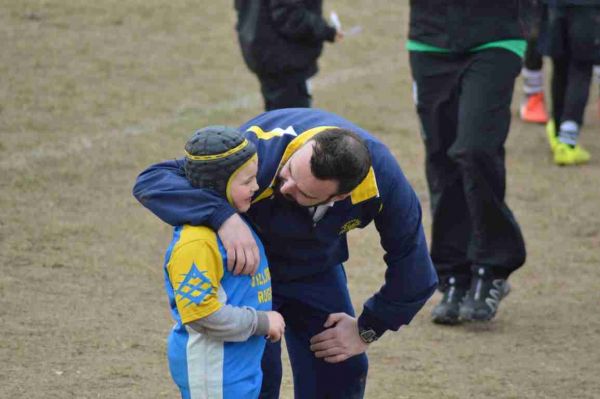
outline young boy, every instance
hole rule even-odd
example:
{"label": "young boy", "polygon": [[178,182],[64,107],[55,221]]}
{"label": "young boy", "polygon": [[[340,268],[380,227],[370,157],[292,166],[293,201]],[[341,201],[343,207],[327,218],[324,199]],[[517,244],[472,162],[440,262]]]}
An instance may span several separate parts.
{"label": "young boy", "polygon": [[[184,225],[175,228],[172,240],[166,254],[164,267],[166,288],[175,325],[168,338],[168,357],[171,374],[184,399],[205,398],[258,398],[262,381],[261,360],[265,345],[265,335],[272,341],[279,341],[286,325],[280,313],[271,310],[271,279],[263,247],[255,234],[255,238],[259,245],[260,265],[255,275],[234,276],[227,268],[227,254],[216,232],[208,227]],[[211,126],[197,131],[186,144],[185,175],[193,187],[212,189],[215,195],[224,196],[236,210],[243,214],[249,209],[254,192],[258,189],[256,179],[258,160],[255,146],[244,138],[238,130],[221,126]]]}

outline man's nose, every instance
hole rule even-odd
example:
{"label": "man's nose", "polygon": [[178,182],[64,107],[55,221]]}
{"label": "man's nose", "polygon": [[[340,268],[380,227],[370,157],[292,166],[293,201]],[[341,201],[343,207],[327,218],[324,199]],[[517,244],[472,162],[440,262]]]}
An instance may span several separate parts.
{"label": "man's nose", "polygon": [[288,195],[292,193],[294,189],[295,185],[291,180],[286,180],[282,185],[280,189],[280,192],[284,194],[288,194]]}

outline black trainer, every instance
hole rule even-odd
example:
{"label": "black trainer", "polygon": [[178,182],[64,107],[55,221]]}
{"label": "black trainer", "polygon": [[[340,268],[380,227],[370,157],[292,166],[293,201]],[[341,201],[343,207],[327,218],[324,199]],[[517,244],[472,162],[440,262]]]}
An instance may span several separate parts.
{"label": "black trainer", "polygon": [[459,315],[459,311],[460,305],[467,291],[465,287],[456,286],[456,280],[454,277],[450,277],[446,286],[443,291],[443,299],[433,308],[431,316],[434,323],[439,324],[453,325],[460,322]]}
{"label": "black trainer", "polygon": [[506,279],[493,277],[488,269],[484,267],[479,267],[476,272],[471,281],[471,286],[460,306],[459,315],[460,318],[467,321],[488,321],[495,317],[500,301],[507,296],[510,291],[510,286]]}

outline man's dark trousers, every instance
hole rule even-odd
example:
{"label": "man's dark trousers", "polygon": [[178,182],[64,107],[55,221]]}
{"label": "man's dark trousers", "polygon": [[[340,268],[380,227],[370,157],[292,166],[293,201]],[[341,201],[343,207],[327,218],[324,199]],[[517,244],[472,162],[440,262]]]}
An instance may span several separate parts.
{"label": "man's dark trousers", "polygon": [[[292,367],[294,384],[294,397],[298,399],[361,399],[364,395],[368,366],[367,356],[363,354],[352,357],[342,362],[333,364],[317,358],[310,349],[310,338],[324,330],[324,324],[329,314],[343,312],[355,316],[348,290],[346,276],[342,265],[338,265],[322,273],[288,282],[273,281],[273,310],[279,311],[285,319],[286,324],[285,339]],[[282,375],[281,356],[281,342],[267,344],[262,360],[263,380],[260,399],[278,399]]]}
{"label": "man's dark trousers", "polygon": [[508,134],[511,116],[510,107],[515,78],[520,73],[521,59],[509,50],[493,48],[482,51],[458,54],[410,52],[410,60],[415,87],[415,99],[426,150],[426,173],[430,191],[432,215],[432,232],[431,255],[442,283],[450,276],[456,276],[457,282],[470,280],[471,268],[488,265],[496,276],[505,278],[525,262],[525,247],[519,226],[505,202],[505,157],[504,144]]}

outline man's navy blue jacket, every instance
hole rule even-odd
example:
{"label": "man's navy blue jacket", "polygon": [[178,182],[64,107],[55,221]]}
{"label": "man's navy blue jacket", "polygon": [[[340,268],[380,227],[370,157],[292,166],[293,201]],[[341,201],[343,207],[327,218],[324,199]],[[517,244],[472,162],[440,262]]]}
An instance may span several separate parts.
{"label": "man's navy blue jacket", "polygon": [[[273,290],[277,293],[277,282],[289,281],[318,273],[348,260],[346,233],[351,229],[365,227],[373,220],[380,235],[386,265],[385,283],[378,292],[366,302],[359,321],[381,333],[388,329],[397,330],[401,325],[409,323],[436,289],[437,277],[430,258],[422,226],[422,211],[417,197],[393,156],[385,145],[364,130],[336,115],[315,109],[302,108],[277,110],[265,113],[249,121],[240,128],[257,147],[259,160],[258,183],[260,187],[246,216],[263,240],[273,279]],[[329,127],[339,127],[354,131],[364,139],[371,154],[373,165],[368,175],[347,199],[334,203],[322,219],[314,223],[307,209],[273,195],[275,180],[280,168],[292,154],[315,134]],[[235,210],[221,197],[209,190],[193,188],[186,179],[183,170],[183,159],[153,165],[138,177],[133,193],[140,202],[163,220],[172,225],[208,225],[216,230]]]}

